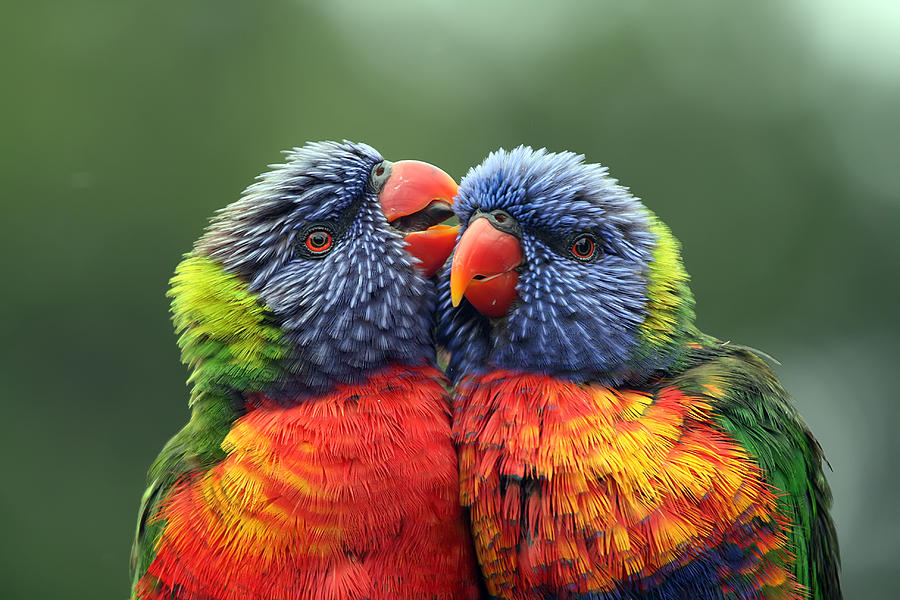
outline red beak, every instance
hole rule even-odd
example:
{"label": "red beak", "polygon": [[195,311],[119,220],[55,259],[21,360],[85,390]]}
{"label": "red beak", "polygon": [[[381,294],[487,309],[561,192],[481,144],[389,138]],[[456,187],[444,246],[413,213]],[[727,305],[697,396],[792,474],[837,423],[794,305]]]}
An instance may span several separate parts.
{"label": "red beak", "polygon": [[[389,223],[425,211],[424,216],[438,214],[444,220],[453,214],[449,209],[457,192],[457,184],[447,173],[430,164],[418,161],[407,160],[393,163],[390,175],[379,195],[382,209]],[[419,261],[419,267],[426,277],[430,277],[442,266],[449,256],[455,243],[458,227],[436,224],[420,231],[413,231],[406,234],[407,251]]]}
{"label": "red beak", "polygon": [[518,280],[518,274],[515,270],[522,262],[521,244],[515,236],[498,230],[485,218],[478,218],[469,225],[457,245],[452,262],[450,286],[452,304],[457,307],[464,296],[478,310],[488,317],[499,317],[505,315],[516,297],[516,287]]}

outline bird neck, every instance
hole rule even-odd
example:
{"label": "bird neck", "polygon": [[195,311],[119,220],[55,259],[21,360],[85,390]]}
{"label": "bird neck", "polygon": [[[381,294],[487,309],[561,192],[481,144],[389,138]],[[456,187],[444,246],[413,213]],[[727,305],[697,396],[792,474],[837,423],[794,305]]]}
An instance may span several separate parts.
{"label": "bird neck", "polygon": [[[217,262],[203,255],[190,254],[180,263],[171,282],[172,313],[183,362],[191,369],[192,404],[205,397],[242,397],[257,391],[292,403],[311,399],[340,385],[360,383],[376,372],[391,366],[433,366],[435,362],[428,317],[418,317],[402,328],[405,345],[386,339],[370,339],[364,327],[354,327],[349,335],[339,335],[337,321],[362,322],[349,310],[336,307],[337,315],[319,310],[314,323],[302,323],[291,328],[281,323],[240,277],[223,269]],[[418,306],[408,306],[408,311],[415,313]],[[323,331],[331,323],[335,331]]]}
{"label": "bird neck", "polygon": [[192,388],[192,400],[215,390],[252,390],[263,389],[281,375],[278,363],[287,355],[289,350],[279,328],[271,323],[270,317],[265,309],[237,276],[227,273],[213,260],[199,255],[189,255],[177,266],[168,296],[172,298],[171,307],[183,363],[190,368],[191,374],[188,381]]}
{"label": "bird neck", "polygon": [[633,373],[649,374],[667,368],[683,354],[686,343],[697,336],[694,326],[694,299],[689,286],[689,277],[683,265],[680,244],[665,224],[648,211],[650,222],[649,228],[656,238],[651,261],[648,265],[646,276],[646,312],[638,330],[639,342],[632,351],[628,361],[629,370]]}

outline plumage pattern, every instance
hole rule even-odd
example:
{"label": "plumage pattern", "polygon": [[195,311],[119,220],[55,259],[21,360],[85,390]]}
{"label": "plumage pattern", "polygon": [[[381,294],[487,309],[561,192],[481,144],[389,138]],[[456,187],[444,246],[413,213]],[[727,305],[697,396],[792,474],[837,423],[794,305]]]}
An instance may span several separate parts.
{"label": "plumage pattern", "polygon": [[712,343],[708,340],[706,344],[692,346],[689,362],[692,366],[672,381],[680,387],[707,399],[713,405],[716,424],[741,444],[759,462],[769,484],[778,491],[779,511],[788,520],[788,547],[796,558],[794,572],[799,582],[809,591],[812,598],[840,598],[838,543],[835,528],[828,511],[832,502],[831,492],[822,470],[823,456],[822,450],[810,431],[803,424],[788,395],[770,369],[752,350],[730,344]]}
{"label": "plumage pattern", "polygon": [[[431,368],[389,369],[361,385],[342,386],[314,401],[288,407],[261,394],[250,395],[248,413],[235,421],[223,444],[227,457],[207,471],[192,474],[176,484],[155,518],[165,522],[148,575],[165,580],[159,598],[177,588],[179,596],[228,600],[255,598],[456,598],[461,584],[471,578],[471,565],[457,541],[466,537],[456,492],[456,462],[453,449],[447,442],[450,434],[447,401],[438,370]],[[414,558],[428,555],[427,564]]]}
{"label": "plumage pattern", "polygon": [[[838,546],[830,516],[830,493],[822,471],[822,452],[771,370],[753,351],[708,337],[694,327],[694,304],[678,243],[666,226],[599,165],[584,163],[582,156],[523,147],[495,152],[463,178],[456,207],[463,229],[452,265],[440,275],[438,340],[450,355],[448,372],[455,383],[454,436],[459,445],[463,504],[470,508],[477,552],[489,590],[497,598],[589,598],[594,600],[683,599],[840,598]],[[510,280],[516,286],[506,314],[485,316],[475,306],[491,306],[483,294]],[[496,261],[473,258],[501,251],[508,253]],[[480,286],[472,304],[466,298],[468,286]],[[483,217],[491,228],[468,228]],[[510,264],[514,264],[515,278],[506,277]]]}
{"label": "plumage pattern", "polygon": [[[165,447],[152,466],[141,507],[133,555],[133,598],[180,600],[336,600],[394,598],[469,600],[478,596],[475,560],[458,497],[457,458],[452,444],[446,380],[436,368],[433,335],[434,289],[405,248],[402,233],[388,225],[379,197],[392,166],[366,144],[322,142],[295,149],[238,200],[221,211],[176,270],[169,295],[182,359],[191,369],[191,420]],[[327,231],[327,252],[310,254],[311,231]]]}
{"label": "plumage pattern", "polygon": [[[446,271],[442,280],[440,336],[451,354],[448,373],[451,377],[485,368],[485,364],[514,369],[548,370],[573,379],[589,378],[612,385],[641,373],[668,367],[681,353],[679,341],[693,318],[693,299],[687,287],[687,276],[680,262],[680,246],[667,227],[596,164],[584,164],[578,155],[566,152],[557,154],[521,147],[509,152],[495,152],[466,176],[454,207],[462,223],[467,223],[476,211],[505,210],[527,230],[520,240],[529,262],[520,269],[517,307],[501,321],[504,326],[487,329],[487,322],[476,316],[465,303],[457,309],[451,309]],[[602,243],[604,260],[588,264],[558,259],[576,232],[591,231]]]}
{"label": "plumage pattern", "polygon": [[759,592],[780,589],[780,598],[802,597],[783,563],[789,564],[784,538],[785,522],[777,513],[775,491],[763,482],[763,474],[747,453],[712,422],[712,406],[703,398],[687,395],[676,387],[664,387],[653,392],[574,384],[543,375],[524,375],[501,371],[465,379],[460,386],[454,432],[459,444],[463,504],[470,506],[476,545],[491,594],[506,598],[527,598],[551,590],[563,590],[574,595],[615,598],[654,593],[663,598],[724,598],[726,589],[737,598],[753,598]]}

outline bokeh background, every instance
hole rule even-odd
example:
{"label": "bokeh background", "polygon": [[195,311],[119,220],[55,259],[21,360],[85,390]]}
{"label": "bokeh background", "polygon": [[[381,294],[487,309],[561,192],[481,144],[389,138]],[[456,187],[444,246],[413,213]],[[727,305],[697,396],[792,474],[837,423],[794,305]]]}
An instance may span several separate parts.
{"label": "bokeh background", "polygon": [[737,2],[578,2],[470,1],[371,2],[82,0],[9,4],[1,29],[0,166],[2,209],[2,386],[0,578],[3,598],[124,598],[128,593],[128,553],[145,471],[166,439],[187,421],[187,393],[164,297],[169,275],[214,210],[230,202],[285,149],[308,140],[349,138],[369,142],[393,160],[409,156],[435,162],[458,178],[494,148],[521,144],[579,151],[609,168],[668,223],[684,243],[703,330],[766,350],[784,363],[779,371],[830,458],[847,598],[896,598],[900,547],[900,504],[897,382],[900,173],[900,5],[892,0],[813,0]]}

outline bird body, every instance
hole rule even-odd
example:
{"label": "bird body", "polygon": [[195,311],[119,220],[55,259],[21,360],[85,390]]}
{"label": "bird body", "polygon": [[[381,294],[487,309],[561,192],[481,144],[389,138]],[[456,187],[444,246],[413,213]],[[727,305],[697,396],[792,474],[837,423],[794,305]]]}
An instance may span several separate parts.
{"label": "bird body", "polygon": [[460,450],[461,498],[470,511],[476,549],[489,592],[496,598],[658,599],[839,598],[836,539],[828,511],[831,498],[822,471],[822,452],[768,366],[753,351],[706,336],[694,327],[694,304],[677,241],[667,228],[598,165],[583,164],[581,156],[522,148],[494,153],[464,178],[455,207],[463,228],[450,268],[441,275],[438,338],[450,355],[448,371],[456,384],[453,431]]}
{"label": "bird body", "polygon": [[787,555],[787,521],[778,511],[777,491],[766,483],[764,473],[748,452],[716,424],[717,405],[727,399],[712,383],[694,393],[668,381],[641,389],[611,388],[600,385],[580,384],[544,375],[498,371],[466,379],[459,385],[454,432],[459,444],[463,504],[470,507],[475,540],[491,591],[497,597],[532,598],[535,590],[564,590],[575,597],[608,598],[630,597],[695,598],[752,597],[761,592],[779,590],[783,598],[802,598],[791,574],[792,558]]}
{"label": "bird body", "polygon": [[227,455],[220,463],[176,482],[158,516],[167,523],[147,575],[167,583],[147,597],[167,599],[175,588],[180,596],[217,599],[318,597],[329,598],[450,598],[471,573],[465,570],[465,532],[456,493],[456,457],[451,445],[446,395],[440,373],[432,367],[389,368],[358,384],[341,386],[329,393],[292,404],[257,394],[247,398],[248,412],[233,423],[221,446]]}
{"label": "bird body", "polygon": [[471,543],[459,503],[457,461],[451,437],[446,381],[436,367],[432,329],[434,290],[429,271],[445,259],[456,233],[432,224],[446,218],[457,186],[445,173],[425,163],[388,161],[364,144],[323,142],[297,149],[235,202],[222,210],[176,270],[169,295],[183,360],[191,370],[191,420],[166,446],[150,470],[150,484],[142,502],[133,556],[133,598],[192,600],[339,600],[389,598],[471,600],[479,590]]}

